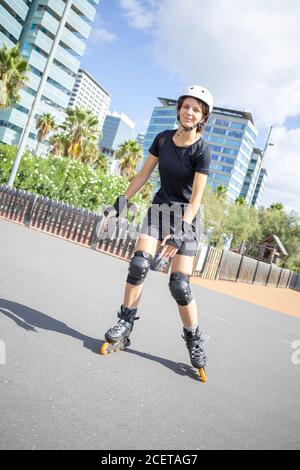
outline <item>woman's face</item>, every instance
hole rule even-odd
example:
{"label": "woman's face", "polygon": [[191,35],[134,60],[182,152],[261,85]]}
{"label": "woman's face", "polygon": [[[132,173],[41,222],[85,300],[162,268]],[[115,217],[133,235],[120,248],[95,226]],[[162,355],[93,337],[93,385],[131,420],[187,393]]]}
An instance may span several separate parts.
{"label": "woman's face", "polygon": [[198,123],[202,119],[203,115],[201,106],[197,99],[190,97],[186,97],[188,98],[185,98],[183,103],[179,112],[181,124],[185,127],[192,127]]}

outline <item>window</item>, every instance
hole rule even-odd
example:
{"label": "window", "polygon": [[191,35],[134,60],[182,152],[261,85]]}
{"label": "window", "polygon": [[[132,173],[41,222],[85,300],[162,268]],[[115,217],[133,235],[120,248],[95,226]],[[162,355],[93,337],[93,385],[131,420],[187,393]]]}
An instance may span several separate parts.
{"label": "window", "polygon": [[225,129],[214,127],[213,131],[212,132],[216,134],[225,135],[226,135],[226,129]]}

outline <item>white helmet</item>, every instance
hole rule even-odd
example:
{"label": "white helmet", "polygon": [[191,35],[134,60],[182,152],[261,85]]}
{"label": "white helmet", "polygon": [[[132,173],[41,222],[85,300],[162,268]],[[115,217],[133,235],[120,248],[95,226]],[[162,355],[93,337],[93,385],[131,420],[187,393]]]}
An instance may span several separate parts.
{"label": "white helmet", "polygon": [[186,97],[192,97],[200,100],[204,102],[208,106],[209,110],[209,114],[212,112],[213,108],[213,97],[211,93],[205,88],[201,86],[195,86],[189,86],[183,94],[178,98],[178,103],[181,98]]}

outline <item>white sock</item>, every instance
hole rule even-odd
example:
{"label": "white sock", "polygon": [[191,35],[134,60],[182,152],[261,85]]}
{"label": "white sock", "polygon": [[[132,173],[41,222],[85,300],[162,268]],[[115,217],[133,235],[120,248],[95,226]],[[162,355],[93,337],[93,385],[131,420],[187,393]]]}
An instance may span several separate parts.
{"label": "white sock", "polygon": [[188,327],[184,326],[184,329],[188,332],[192,332],[190,333],[195,334],[198,327],[199,326],[198,323],[197,324],[190,327]]}

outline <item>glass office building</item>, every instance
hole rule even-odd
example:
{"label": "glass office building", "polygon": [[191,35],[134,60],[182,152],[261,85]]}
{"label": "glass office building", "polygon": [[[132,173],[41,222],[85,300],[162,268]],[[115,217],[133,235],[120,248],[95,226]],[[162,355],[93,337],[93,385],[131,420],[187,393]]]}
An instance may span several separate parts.
{"label": "glass office building", "polygon": [[262,163],[263,155],[262,149],[254,148],[253,153],[251,159],[249,163],[248,169],[241,192],[241,196],[244,198],[247,203],[251,203],[258,180],[259,175]]}
{"label": "glass office building", "polygon": [[[29,74],[29,79],[20,92],[21,99],[16,108],[0,111],[0,141],[10,144],[18,144],[22,132],[35,97],[56,34],[65,8],[65,0],[0,0],[1,16],[0,41],[0,48],[4,42],[10,46],[20,43],[22,54],[28,61],[30,69]],[[64,110],[68,106],[75,79],[95,15],[99,0],[74,0],[53,62],[36,117],[43,113],[51,113],[59,125],[64,119]],[[37,132],[33,123],[27,146],[31,149],[35,149],[37,144]],[[45,152],[47,148],[47,141],[41,150]]]}
{"label": "glass office building", "polygon": [[[177,122],[176,101],[171,99],[162,98],[158,98],[161,104],[161,105],[154,108],[149,124],[144,140],[143,147],[143,161],[139,165],[138,169],[140,170],[144,162],[148,155],[148,150],[157,134],[165,130],[172,129],[176,129],[178,126]],[[158,168],[156,168],[151,175],[149,180],[153,187],[153,193],[159,189],[160,183]]]}
{"label": "glass office building", "polygon": [[147,158],[148,150],[152,143],[156,135],[161,132],[168,129],[175,129],[178,127],[177,124],[176,101],[174,100],[162,98],[158,98],[161,104],[161,105],[154,108],[147,131],[145,137],[143,146],[143,150],[144,158]]}
{"label": "glass office building", "polygon": [[[254,125],[251,113],[244,112],[215,107],[204,130],[203,138],[210,146],[212,153],[212,158],[208,183],[214,190],[221,185],[227,188],[228,192],[228,198],[232,203],[241,195],[244,182],[248,169],[256,139],[257,131]],[[154,108],[145,138],[144,147],[144,160],[147,158],[148,150],[157,134],[167,129],[176,129],[178,125],[177,123],[176,100],[162,98],[158,98],[162,105]],[[151,178],[151,182],[155,185],[155,189],[159,187],[158,172],[156,169]]]}
{"label": "glass office building", "polygon": [[127,116],[123,113],[120,114],[114,111],[113,113],[108,113],[105,119],[102,132],[103,136],[100,142],[100,151],[105,155],[109,157],[109,167],[111,174],[118,174],[119,161],[113,158],[115,151],[126,141],[130,140],[134,140],[135,136],[134,131],[135,127],[135,123]]}
{"label": "glass office building", "polygon": [[263,168],[261,168],[258,178],[256,186],[254,192],[251,202],[251,205],[256,208],[258,208],[261,204],[267,178],[267,170]]}
{"label": "glass office building", "polygon": [[208,183],[213,190],[221,185],[227,188],[229,201],[234,202],[238,197],[242,195],[242,189],[248,169],[257,135],[257,131],[254,125],[251,113],[244,112],[215,107],[213,112],[206,126],[203,134],[203,138],[210,146],[212,153],[212,159],[210,167],[210,174],[208,178]]}

